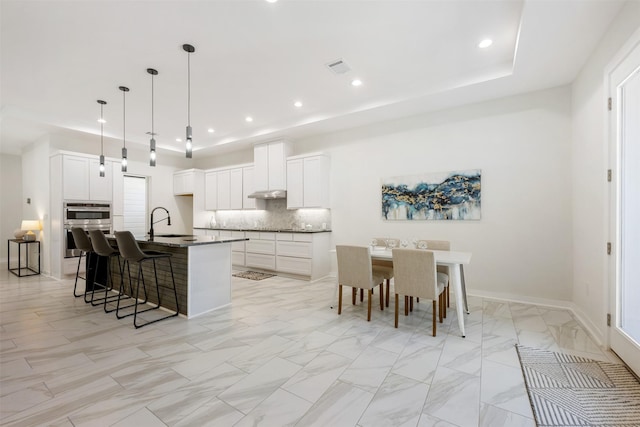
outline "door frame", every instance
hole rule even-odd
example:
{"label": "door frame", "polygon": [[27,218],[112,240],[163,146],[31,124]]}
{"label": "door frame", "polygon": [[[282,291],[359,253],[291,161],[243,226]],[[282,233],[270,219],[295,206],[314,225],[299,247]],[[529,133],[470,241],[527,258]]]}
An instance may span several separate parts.
{"label": "door frame", "polygon": [[[607,224],[606,236],[611,246],[611,255],[605,253],[606,260],[605,264],[607,271],[607,292],[606,311],[611,317],[611,323],[607,329],[606,343],[608,349],[615,352],[612,348],[612,341],[620,340],[619,334],[615,329],[619,322],[616,304],[618,296],[618,275],[619,235],[618,231],[619,223],[618,201],[619,197],[618,192],[621,174],[617,133],[618,116],[617,109],[617,94],[612,91],[613,74],[618,68],[636,49],[640,49],[640,28],[630,37],[612,58],[604,72],[604,85],[606,112],[605,138],[607,155],[605,155],[606,169],[611,171],[611,180],[607,184],[606,194],[607,205],[605,209]],[[636,374],[640,375],[640,362],[621,351],[619,355]],[[607,107],[609,100],[612,100],[611,108]],[[633,342],[630,347],[634,347]],[[640,352],[640,348],[636,349]]]}

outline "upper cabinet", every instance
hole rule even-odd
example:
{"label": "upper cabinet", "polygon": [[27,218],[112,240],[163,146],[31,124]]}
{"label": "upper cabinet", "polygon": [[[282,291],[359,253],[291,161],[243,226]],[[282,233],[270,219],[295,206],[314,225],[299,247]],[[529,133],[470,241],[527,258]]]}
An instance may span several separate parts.
{"label": "upper cabinet", "polygon": [[62,161],[62,169],[63,199],[68,200],[112,201],[112,162],[105,162],[105,177],[99,176],[99,160],[94,158],[69,155],[64,154]]}
{"label": "upper cabinet", "polygon": [[280,141],[256,145],[254,148],[254,181],[255,191],[282,190],[286,190],[287,181],[286,174],[286,160],[290,153],[290,144],[285,141]]}
{"label": "upper cabinet", "polygon": [[315,154],[313,155],[307,155],[290,157],[287,161],[287,209],[308,208],[330,208],[329,181],[330,160],[328,156],[321,154]]}
{"label": "upper cabinet", "polygon": [[174,195],[193,195],[194,189],[194,178],[195,170],[193,169],[187,170],[174,172],[173,179],[173,189]]}

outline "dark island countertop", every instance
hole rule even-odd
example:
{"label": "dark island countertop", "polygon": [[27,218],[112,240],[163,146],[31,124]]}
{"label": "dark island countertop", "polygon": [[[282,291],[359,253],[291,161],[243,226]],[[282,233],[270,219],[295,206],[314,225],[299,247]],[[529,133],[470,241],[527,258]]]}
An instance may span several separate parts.
{"label": "dark island countertop", "polygon": [[[235,242],[249,240],[246,238],[232,238],[213,236],[180,235],[175,234],[156,234],[152,241],[148,235],[143,238],[136,238],[136,241],[140,244],[151,244],[170,247],[185,247]],[[107,238],[115,240],[115,235],[107,235]]]}
{"label": "dark island countertop", "polygon": [[266,232],[289,233],[321,233],[330,232],[333,230],[327,229],[287,229],[265,228],[232,228],[228,227],[224,228],[220,227],[193,227],[194,229],[201,230],[235,231],[258,232]]}

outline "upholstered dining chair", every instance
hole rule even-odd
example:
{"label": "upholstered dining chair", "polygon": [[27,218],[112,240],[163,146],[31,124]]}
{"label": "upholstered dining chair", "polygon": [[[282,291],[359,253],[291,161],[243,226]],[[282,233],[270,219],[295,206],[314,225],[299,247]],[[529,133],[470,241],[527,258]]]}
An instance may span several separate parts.
{"label": "upholstered dining chair", "polygon": [[[451,251],[451,245],[449,241],[439,240],[419,240],[415,243],[417,248],[421,248],[425,246],[427,250],[432,250]],[[446,307],[450,307],[450,290],[449,283],[447,280],[446,289]],[[448,266],[437,266],[437,271],[445,274],[448,276],[450,275]],[[446,308],[444,312],[444,316],[446,319]]]}
{"label": "upholstered dining chair", "polygon": [[448,278],[446,274],[437,272],[434,253],[428,250],[410,249],[393,249],[392,253],[394,266],[395,318],[395,327],[398,328],[399,295],[405,295],[405,316],[408,315],[409,297],[418,297],[432,300],[433,304],[432,327],[432,334],[436,337],[436,299],[439,303],[440,323],[442,323],[444,304],[443,292]]}
{"label": "upholstered dining chair", "polygon": [[365,289],[368,291],[367,307],[367,321],[371,320],[372,289],[380,285],[380,309],[384,311],[384,302],[383,277],[373,273],[372,268],[370,251],[369,247],[359,246],[337,245],[336,247],[338,270],[338,314],[341,315],[342,303],[342,290],[343,286],[348,286],[352,287],[352,304],[356,305],[356,295],[357,289]]}
{"label": "upholstered dining chair", "polygon": [[[386,291],[385,304],[388,308],[389,304],[390,286],[390,281],[393,277],[393,261],[373,259],[372,262],[373,273],[380,275],[385,279],[386,285]],[[383,246],[386,248],[396,248],[400,246],[400,240],[393,238],[374,238],[372,241],[372,246]]]}

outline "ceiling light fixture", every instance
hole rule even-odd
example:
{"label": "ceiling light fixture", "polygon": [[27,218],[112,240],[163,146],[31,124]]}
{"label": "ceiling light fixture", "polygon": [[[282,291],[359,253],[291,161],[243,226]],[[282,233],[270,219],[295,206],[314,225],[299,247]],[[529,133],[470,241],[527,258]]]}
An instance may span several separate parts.
{"label": "ceiling light fixture", "polygon": [[188,124],[186,128],[186,158],[192,158],[192,129],[190,123],[190,54],[195,52],[195,47],[189,44],[185,44],[181,47],[187,52],[188,62]]}
{"label": "ceiling light fixture", "polygon": [[483,39],[478,45],[478,47],[483,49],[486,48],[487,48],[492,45],[493,41],[490,39]]}
{"label": "ceiling light fixture", "polygon": [[122,159],[122,163],[121,172],[127,172],[127,160],[126,137],[126,105],[125,96],[127,91],[128,93],[129,88],[122,86],[118,87],[123,93],[123,138]]}
{"label": "ceiling light fixture", "polygon": [[294,104],[295,107],[300,108],[303,106],[302,102],[300,101],[296,101]]}
{"label": "ceiling light fixture", "polygon": [[102,100],[96,100],[100,105],[100,118],[98,121],[101,125],[101,152],[99,162],[99,176],[104,178],[105,174],[105,162],[103,152],[103,124],[106,122],[103,117],[103,106],[108,103]]}
{"label": "ceiling light fixture", "polygon": [[158,74],[157,70],[148,67],[147,71],[151,76],[151,129],[150,152],[150,156],[149,165],[155,168],[156,164],[156,145],[154,127],[154,76]]}
{"label": "ceiling light fixture", "polygon": [[362,85],[362,81],[358,79],[354,79],[353,81],[352,79],[351,85],[357,87]]}

